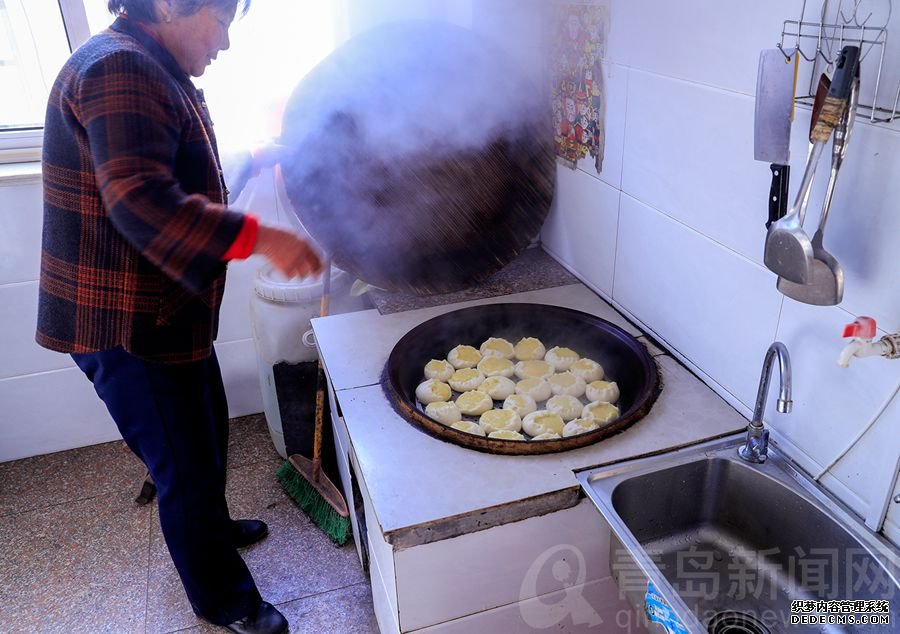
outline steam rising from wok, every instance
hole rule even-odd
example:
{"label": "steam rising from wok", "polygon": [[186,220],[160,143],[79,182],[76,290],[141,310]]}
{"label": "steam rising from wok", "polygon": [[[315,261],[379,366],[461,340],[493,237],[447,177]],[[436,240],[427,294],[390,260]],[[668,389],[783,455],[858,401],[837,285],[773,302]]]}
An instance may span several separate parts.
{"label": "steam rising from wok", "polygon": [[459,290],[483,280],[517,256],[538,233],[552,201],[555,167],[547,97],[506,57],[473,32],[442,22],[410,21],[387,24],[363,33],[336,50],[299,83],[286,106],[281,140],[290,150],[282,165],[287,195],[306,230],[333,258],[336,265],[381,288],[424,294]]}

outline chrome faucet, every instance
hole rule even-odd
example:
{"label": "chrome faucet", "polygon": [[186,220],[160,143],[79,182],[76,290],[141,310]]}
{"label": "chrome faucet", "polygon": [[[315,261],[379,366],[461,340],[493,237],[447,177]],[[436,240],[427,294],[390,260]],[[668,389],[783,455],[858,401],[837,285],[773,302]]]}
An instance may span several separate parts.
{"label": "chrome faucet", "polygon": [[747,442],[738,449],[739,456],[750,463],[763,463],[767,458],[769,431],[764,428],[763,418],[765,407],[774,360],[778,359],[780,379],[780,389],[777,404],[777,410],[782,413],[790,413],[792,406],[792,383],[790,357],[786,347],[783,343],[776,341],[768,348],[764,361],[752,420],[747,428]]}

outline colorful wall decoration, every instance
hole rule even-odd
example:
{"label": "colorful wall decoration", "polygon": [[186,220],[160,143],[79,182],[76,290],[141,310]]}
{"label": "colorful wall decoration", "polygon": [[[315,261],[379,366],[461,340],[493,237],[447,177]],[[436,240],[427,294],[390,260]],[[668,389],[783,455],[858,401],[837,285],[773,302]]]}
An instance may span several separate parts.
{"label": "colorful wall decoration", "polygon": [[606,99],[600,62],[605,50],[608,28],[609,7],[605,4],[560,2],[553,5],[549,46],[550,68],[548,72],[553,113],[557,154],[561,162],[573,168],[581,158],[592,156],[597,173],[601,172],[605,146],[605,109]]}

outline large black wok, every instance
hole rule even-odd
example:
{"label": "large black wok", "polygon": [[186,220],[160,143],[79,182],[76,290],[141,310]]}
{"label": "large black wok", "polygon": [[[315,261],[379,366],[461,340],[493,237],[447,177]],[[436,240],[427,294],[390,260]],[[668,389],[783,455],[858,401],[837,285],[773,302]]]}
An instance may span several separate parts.
{"label": "large black wok", "polygon": [[[569,450],[598,442],[627,428],[649,412],[661,389],[657,366],[644,346],[621,328],[596,316],[562,307],[536,304],[505,303],[472,307],[448,313],[424,322],[410,331],[395,345],[386,365],[382,385],[395,409],[410,423],[441,439],[485,452],[504,454],[539,454]],[[516,441],[485,438],[453,429],[426,417],[415,398],[415,388],[424,379],[423,368],[430,359],[443,359],[454,346],[461,344],[478,346],[490,336],[505,338],[514,343],[525,336],[538,337],[547,346],[566,346],[600,363],[609,377],[618,383],[622,395],[618,403],[621,415],[617,420],[596,430],[568,438],[540,441]]]}
{"label": "large black wok", "polygon": [[486,278],[517,256],[539,232],[551,204],[555,179],[555,165],[547,95],[501,52],[472,31],[445,23],[417,21],[387,24],[357,36],[333,52],[298,84],[285,109],[281,142],[289,148],[282,165],[287,195],[306,230],[332,257],[337,266],[378,287],[418,294],[458,291]]}

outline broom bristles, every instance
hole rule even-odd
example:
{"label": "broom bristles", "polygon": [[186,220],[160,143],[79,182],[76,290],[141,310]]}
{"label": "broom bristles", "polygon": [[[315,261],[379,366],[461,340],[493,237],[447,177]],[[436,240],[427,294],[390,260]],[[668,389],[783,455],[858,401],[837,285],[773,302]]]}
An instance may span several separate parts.
{"label": "broom bristles", "polygon": [[289,462],[284,462],[277,471],[277,476],[283,488],[292,497],[315,524],[338,546],[342,546],[349,540],[351,533],[351,525],[348,517],[342,517]]}

